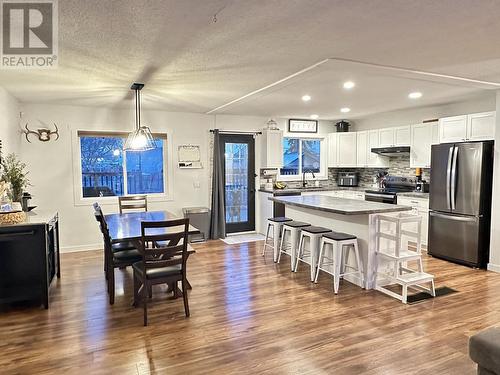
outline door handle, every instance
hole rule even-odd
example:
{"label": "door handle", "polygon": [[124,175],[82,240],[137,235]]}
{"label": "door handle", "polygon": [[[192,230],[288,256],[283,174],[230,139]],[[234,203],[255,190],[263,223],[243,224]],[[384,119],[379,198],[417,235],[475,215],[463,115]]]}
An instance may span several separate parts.
{"label": "door handle", "polygon": [[455,209],[456,207],[456,192],[457,164],[458,151],[458,147],[454,146],[453,160],[452,164],[453,163],[451,175],[451,193],[450,195],[451,209]]}
{"label": "door handle", "polygon": [[433,217],[436,217],[451,220],[465,222],[477,222],[478,218],[479,217],[467,217],[450,215],[442,214],[434,212],[429,212],[429,215]]}
{"label": "door handle", "polygon": [[448,159],[446,174],[446,195],[447,209],[451,209],[451,202],[450,189],[451,169],[451,168],[454,146],[453,146],[449,148]]}

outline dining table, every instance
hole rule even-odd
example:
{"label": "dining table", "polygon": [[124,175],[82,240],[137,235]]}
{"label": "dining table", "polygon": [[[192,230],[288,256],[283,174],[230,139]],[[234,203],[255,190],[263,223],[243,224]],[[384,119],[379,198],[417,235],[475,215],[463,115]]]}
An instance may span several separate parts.
{"label": "dining table", "polygon": [[[136,248],[140,248],[141,244],[141,222],[154,222],[174,220],[180,218],[180,216],[167,211],[144,211],[140,212],[117,213],[105,215],[105,219],[108,226],[109,234],[111,239],[111,243],[118,243],[129,242],[133,243]],[[155,235],[173,233],[179,233],[179,238],[169,241],[169,245],[174,246],[182,239],[183,233],[178,232],[180,227],[170,227],[168,228],[148,228],[148,234],[154,234]],[[189,224],[188,235],[200,234],[199,229]],[[188,246],[188,257],[196,251]],[[173,286],[169,285],[167,292],[173,292]],[[188,280],[188,290],[192,288]],[[180,290],[177,289],[177,294],[182,295]]]}

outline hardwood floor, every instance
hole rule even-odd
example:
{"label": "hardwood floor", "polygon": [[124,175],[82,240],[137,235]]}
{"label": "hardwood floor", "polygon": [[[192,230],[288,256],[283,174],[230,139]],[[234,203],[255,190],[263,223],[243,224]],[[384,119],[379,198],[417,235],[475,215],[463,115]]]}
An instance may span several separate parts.
{"label": "hardwood floor", "polygon": [[188,277],[194,289],[189,292],[191,317],[185,319],[182,299],[172,300],[162,287],[155,287],[148,327],[142,327],[142,310],[131,307],[133,290],[131,269],[117,271],[115,306],[108,305],[105,287],[101,251],[62,254],[62,277],[52,289],[51,305],[48,311],[35,307],[14,307],[0,313],[0,374],[205,374],[209,373],[330,374],[475,374],[475,366],[467,356],[468,337],[479,330],[500,323],[500,274],[470,269],[435,259],[426,258],[426,270],[436,275],[436,287],[447,285],[461,292],[415,305],[405,305],[375,291],[366,291],[346,282],[342,284],[339,295],[333,295],[330,277],[323,274],[318,285],[309,283],[306,266],[301,266],[298,274],[289,273],[289,258],[284,258],[281,265],[273,264],[270,253],[266,260],[259,255],[261,243],[226,245],[221,240],[192,246],[198,251],[188,261]]}

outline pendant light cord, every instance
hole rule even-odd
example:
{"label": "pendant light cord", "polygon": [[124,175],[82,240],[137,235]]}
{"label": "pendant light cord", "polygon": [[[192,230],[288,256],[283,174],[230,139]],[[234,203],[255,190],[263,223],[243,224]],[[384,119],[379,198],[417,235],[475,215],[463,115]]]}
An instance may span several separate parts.
{"label": "pendant light cord", "polygon": [[140,91],[136,89],[135,92],[135,101],[136,101],[135,105],[136,117],[135,115],[136,125],[136,130],[139,130],[140,128]]}

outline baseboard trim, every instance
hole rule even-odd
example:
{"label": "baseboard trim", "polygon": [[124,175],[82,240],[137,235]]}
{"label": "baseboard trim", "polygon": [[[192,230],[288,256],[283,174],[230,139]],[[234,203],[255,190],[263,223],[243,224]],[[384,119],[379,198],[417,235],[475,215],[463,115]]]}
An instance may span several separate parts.
{"label": "baseboard trim", "polygon": [[495,272],[500,273],[500,265],[495,264],[491,263],[488,263],[487,268],[487,270]]}
{"label": "baseboard trim", "polygon": [[102,249],[102,243],[97,243],[95,244],[82,245],[72,246],[65,246],[60,248],[61,253],[69,253],[86,251],[97,250]]}

